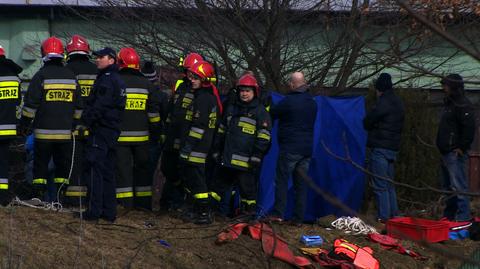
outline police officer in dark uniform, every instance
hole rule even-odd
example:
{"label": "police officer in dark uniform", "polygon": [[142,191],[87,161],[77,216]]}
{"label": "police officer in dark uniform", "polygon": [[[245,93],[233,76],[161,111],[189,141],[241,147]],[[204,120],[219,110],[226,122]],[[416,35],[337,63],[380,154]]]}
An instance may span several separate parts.
{"label": "police officer in dark uniform", "polygon": [[116,54],[113,49],[106,47],[93,53],[96,58],[96,64],[99,70],[98,75],[90,95],[87,100],[85,109],[81,121],[84,126],[90,130],[85,150],[84,178],[87,180],[88,191],[87,198],[87,204],[88,208],[84,215],[84,219],[95,221],[101,218],[111,222],[115,221],[116,217],[115,180],[114,176],[116,155],[115,149],[120,132],[120,126],[125,106],[125,85],[118,73],[118,67],[116,64]]}
{"label": "police officer in dark uniform", "polygon": [[[73,35],[71,39],[66,46],[66,50],[68,55],[66,67],[73,71],[81,88],[81,94],[83,103],[86,103],[86,100],[90,93],[96,78],[98,70],[95,64],[90,61],[90,48],[87,40],[83,37],[79,35]],[[81,133],[76,130],[74,132],[76,142],[75,145],[74,162],[72,176],[70,183],[65,192],[66,202],[73,205],[77,205],[80,197],[85,198],[87,193],[87,189],[85,181],[82,177],[82,165],[84,157],[84,151],[86,139],[85,137],[88,135],[88,129]]]}
{"label": "police officer in dark uniform", "polygon": [[18,74],[22,72],[23,69],[13,61],[5,57],[5,51],[1,45],[0,48],[0,156],[2,156],[0,159],[0,204],[5,205],[9,203],[11,197],[8,195],[9,183],[9,146],[11,141],[17,135],[17,131],[16,127],[17,123],[16,111],[16,107],[20,105],[21,100],[20,87],[20,81]]}
{"label": "police officer in dark uniform", "polygon": [[212,222],[210,211],[209,192],[206,180],[206,161],[212,147],[214,135],[216,131],[218,120],[222,112],[222,105],[216,88],[212,82],[216,80],[213,66],[207,62],[199,62],[189,68],[188,77],[191,81],[194,92],[194,97],[192,103],[187,106],[187,110],[185,118],[189,123],[182,131],[181,144],[179,155],[181,162],[180,168],[187,193],[193,200],[193,211],[184,215],[184,220],[192,222],[196,224],[208,224]]}
{"label": "police officer in dark uniform", "polygon": [[182,129],[189,128],[183,126],[188,126],[190,122],[185,118],[188,106],[193,102],[194,94],[191,88],[191,82],[186,76],[186,71],[196,63],[204,60],[198,53],[190,53],[185,58],[182,63],[185,75],[182,79],[178,80],[176,84],[175,92],[170,101],[166,123],[166,138],[162,155],[162,159],[161,168],[166,178],[163,199],[169,209],[175,210],[182,206],[184,198],[183,188],[180,176],[178,172],[180,141],[182,133]]}
{"label": "police officer in dark uniform", "polygon": [[[82,103],[80,97],[81,93],[75,77],[72,71],[63,66],[64,47],[61,41],[55,37],[50,37],[42,43],[41,49],[44,65],[32,78],[25,96],[20,125],[24,135],[29,133],[30,125],[33,119],[33,129],[35,141],[34,150],[33,184],[37,194],[41,199],[46,190],[48,174],[48,165],[52,157],[55,164],[54,182],[58,188],[69,184],[72,146],[71,135],[74,118],[79,119],[82,112]],[[61,197],[65,186],[60,192]]]}
{"label": "police officer in dark uniform", "polygon": [[220,203],[224,194],[231,189],[233,185],[239,185],[241,200],[241,212],[247,214],[255,214],[256,210],[257,183],[256,176],[259,169],[263,157],[266,153],[270,145],[271,135],[271,118],[265,107],[260,102],[258,97],[259,93],[259,89],[257,81],[254,76],[250,74],[246,74],[240,78],[237,84],[237,100],[233,102],[226,108],[215,139],[215,152],[213,156],[221,164],[212,187],[212,197]]}
{"label": "police officer in dark uniform", "polygon": [[159,93],[156,93],[153,84],[139,71],[140,67],[140,59],[134,48],[122,48],[118,55],[118,63],[120,67],[120,77],[125,82],[127,99],[121,127],[121,131],[117,148],[117,174],[116,195],[118,202],[126,208],[131,208],[133,205],[147,209],[151,209],[152,187],[152,178],[149,172],[149,139],[159,141],[161,122],[159,108]]}

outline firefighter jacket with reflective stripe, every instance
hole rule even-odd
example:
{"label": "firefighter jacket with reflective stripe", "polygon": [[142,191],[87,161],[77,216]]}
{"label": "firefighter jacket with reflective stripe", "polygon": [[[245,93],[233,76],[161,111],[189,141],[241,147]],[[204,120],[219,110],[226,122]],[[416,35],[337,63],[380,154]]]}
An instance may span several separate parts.
{"label": "firefighter jacket with reflective stripe", "polygon": [[89,96],[94,84],[98,71],[96,65],[90,61],[87,55],[76,54],[76,55],[70,55],[67,63],[66,67],[70,69],[76,75],[77,81],[81,89],[81,95],[84,103],[86,99]]}
{"label": "firefighter jacket with reflective stripe", "polygon": [[61,59],[51,59],[34,75],[30,83],[24,99],[24,106],[22,112],[22,117],[30,119],[35,119],[33,123],[34,135],[36,139],[55,141],[63,141],[71,139],[71,132],[74,119],[80,119],[82,110],[81,90],[72,71],[62,65]]}
{"label": "firefighter jacket with reflective stripe", "polygon": [[23,70],[17,64],[1,55],[0,57],[0,139],[12,138],[17,135],[16,124],[17,124],[16,107],[21,104],[20,80],[17,75]]}
{"label": "firefighter jacket with reflective stripe", "polygon": [[222,158],[222,165],[241,170],[248,170],[250,167],[249,162],[251,158],[256,158],[260,161],[269,148],[271,139],[271,118],[265,107],[255,98],[250,103],[246,103],[238,101],[233,103],[227,107],[220,123],[215,141],[215,146]]}
{"label": "firefighter jacket with reflective stripe", "polygon": [[187,108],[192,104],[194,98],[194,94],[191,88],[191,84],[189,80],[185,78],[185,81],[179,85],[170,101],[168,108],[168,115],[166,121],[166,139],[164,149],[168,151],[178,151],[180,148],[180,142],[182,134],[182,130],[187,129],[191,121],[186,119]]}
{"label": "firefighter jacket with reflective stripe", "polygon": [[193,102],[187,106],[187,111],[185,115],[185,118],[188,123],[182,131],[181,143],[180,158],[192,164],[204,165],[208,154],[213,145],[213,140],[217,125],[218,120],[220,116],[216,98],[213,94],[211,87],[194,90],[194,95]]}
{"label": "firefighter jacket with reflective stripe", "polygon": [[82,117],[81,123],[92,130],[97,129],[97,127],[103,128],[107,128],[116,132],[120,132],[120,125],[125,107],[125,85],[118,73],[118,65],[111,65],[104,69],[100,70],[96,79],[92,90],[87,100]]}
{"label": "firefighter jacket with reflective stripe", "polygon": [[120,144],[131,144],[148,143],[150,134],[149,130],[152,130],[152,134],[158,139],[160,122],[161,120],[159,110],[160,106],[159,93],[154,89],[154,85],[137,70],[129,68],[122,68],[119,73],[121,78],[125,83],[126,87],[126,101],[120,130],[121,130],[120,136],[118,140]]}

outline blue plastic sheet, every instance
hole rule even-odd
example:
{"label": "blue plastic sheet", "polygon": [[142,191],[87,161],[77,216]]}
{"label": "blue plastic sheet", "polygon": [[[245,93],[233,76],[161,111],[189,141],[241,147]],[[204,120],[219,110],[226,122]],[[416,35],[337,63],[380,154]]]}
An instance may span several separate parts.
{"label": "blue plastic sheet", "polygon": [[[318,109],[315,126],[313,152],[310,168],[308,173],[319,187],[335,196],[346,205],[355,211],[359,210],[363,200],[365,185],[365,175],[351,164],[337,159],[326,152],[324,145],[337,155],[344,157],[348,156],[356,163],[363,166],[365,161],[366,133],[362,125],[362,121],[365,115],[364,97],[356,97],[336,98],[319,96],[315,98]],[[262,215],[267,214],[272,209],[274,202],[275,169],[278,156],[277,131],[277,125],[275,122],[272,134],[272,146],[269,152],[265,157],[260,178],[258,203],[259,209],[258,213]],[[312,221],[322,216],[333,214],[340,216],[345,214],[342,210],[328,203],[312,190],[309,190],[307,208],[305,216],[305,221]],[[293,210],[293,192],[290,180],[289,198],[285,215],[286,219],[290,218]],[[277,103],[284,97],[280,94],[272,93],[273,102]]]}

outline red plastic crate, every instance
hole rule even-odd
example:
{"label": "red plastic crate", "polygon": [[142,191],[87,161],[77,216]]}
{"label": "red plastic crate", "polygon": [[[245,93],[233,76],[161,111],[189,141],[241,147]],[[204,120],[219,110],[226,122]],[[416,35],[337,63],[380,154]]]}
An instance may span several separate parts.
{"label": "red plastic crate", "polygon": [[448,224],[438,221],[408,217],[399,217],[388,220],[386,226],[387,230],[387,234],[392,237],[400,239],[405,239],[417,241],[425,240],[425,241],[433,243],[438,242],[445,241],[449,239],[449,228]]}

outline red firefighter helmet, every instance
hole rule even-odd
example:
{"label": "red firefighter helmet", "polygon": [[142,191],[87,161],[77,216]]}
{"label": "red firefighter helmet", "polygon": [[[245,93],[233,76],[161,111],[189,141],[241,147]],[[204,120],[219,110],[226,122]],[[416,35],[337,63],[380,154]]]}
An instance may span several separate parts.
{"label": "red firefighter helmet", "polygon": [[131,48],[123,48],[119,51],[117,59],[120,68],[130,68],[139,70],[140,68],[140,58],[135,49]]}
{"label": "red firefighter helmet", "polygon": [[243,86],[244,87],[251,87],[254,89],[254,93],[255,93],[257,97],[259,94],[259,86],[256,79],[253,75],[249,74],[246,74],[241,77],[240,78],[237,83],[236,86],[239,87]]}
{"label": "red firefighter helmet", "polygon": [[198,62],[200,62],[204,61],[203,57],[200,54],[192,52],[187,55],[183,61],[183,67],[186,69],[188,69]]}
{"label": "red firefighter helmet", "polygon": [[216,82],[215,71],[213,66],[209,63],[205,61],[201,61],[196,63],[188,69],[188,71],[198,76],[199,76],[203,83],[201,84],[204,86],[208,86],[212,84],[212,82]]}
{"label": "red firefighter helmet", "polygon": [[78,35],[73,35],[71,39],[66,46],[66,50],[68,54],[69,54],[73,52],[83,52],[87,54],[90,52],[90,47],[88,42],[87,39],[82,36]]}
{"label": "red firefighter helmet", "polygon": [[5,56],[5,51],[1,45],[0,46],[0,56]]}
{"label": "red firefighter helmet", "polygon": [[63,59],[64,48],[63,44],[61,40],[54,36],[52,36],[43,41],[41,48],[41,53],[43,57],[47,56],[52,57],[62,57]]}

